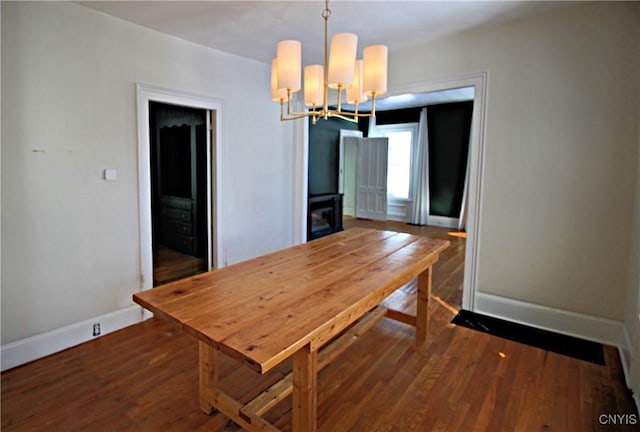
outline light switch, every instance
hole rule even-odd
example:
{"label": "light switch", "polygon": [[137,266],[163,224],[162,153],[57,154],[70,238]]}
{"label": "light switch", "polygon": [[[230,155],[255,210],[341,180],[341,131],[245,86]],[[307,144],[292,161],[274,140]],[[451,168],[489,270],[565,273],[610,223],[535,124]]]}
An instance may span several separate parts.
{"label": "light switch", "polygon": [[109,168],[104,170],[104,179],[109,181],[113,181],[117,180],[118,174],[117,170],[112,168]]}

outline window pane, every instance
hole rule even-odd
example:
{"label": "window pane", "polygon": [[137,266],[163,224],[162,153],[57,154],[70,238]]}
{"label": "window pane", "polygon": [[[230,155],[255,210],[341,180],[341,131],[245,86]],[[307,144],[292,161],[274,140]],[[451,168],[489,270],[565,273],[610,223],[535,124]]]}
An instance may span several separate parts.
{"label": "window pane", "polygon": [[409,195],[411,156],[412,132],[408,130],[406,131],[388,132],[384,134],[389,140],[388,147],[388,160],[387,191],[388,195],[398,198],[408,199]]}

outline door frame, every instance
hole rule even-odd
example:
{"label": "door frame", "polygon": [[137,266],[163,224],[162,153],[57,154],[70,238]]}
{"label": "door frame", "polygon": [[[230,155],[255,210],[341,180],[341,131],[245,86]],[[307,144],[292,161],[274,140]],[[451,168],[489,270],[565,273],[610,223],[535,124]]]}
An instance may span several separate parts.
{"label": "door frame", "polygon": [[[347,137],[362,138],[363,136],[362,131],[356,130],[344,129],[340,129],[339,142],[339,162],[338,185],[338,192],[345,194],[344,186],[345,180],[345,144],[344,139]],[[354,197],[354,209],[353,214],[355,218],[355,211],[357,204],[357,190]],[[343,209],[346,201],[343,197]]]}
{"label": "door frame", "polygon": [[413,140],[411,144],[410,159],[410,177],[408,198],[389,197],[387,201],[387,220],[405,222],[409,222],[411,218],[411,213],[415,200],[415,194],[416,186],[414,180],[416,170],[420,168],[417,165],[417,160],[419,133],[419,122],[413,123],[402,123],[386,124],[380,125],[376,124],[374,128],[369,128],[370,137],[381,137],[390,132],[400,130],[411,130]]}
{"label": "door frame", "polygon": [[207,265],[208,269],[223,267],[222,259],[224,248],[221,233],[222,229],[219,211],[222,207],[223,198],[222,191],[222,113],[223,105],[221,100],[204,96],[138,83],[136,87],[137,106],[138,152],[139,221],[140,269],[140,290],[146,290],[153,287],[152,213],[151,180],[151,161],[149,123],[149,102],[152,101],[206,110],[212,114],[207,117],[207,157],[207,210],[208,261]]}
{"label": "door frame", "polygon": [[435,81],[427,81],[409,84],[395,88],[392,94],[422,93],[466,87],[474,87],[474,99],[469,150],[469,166],[468,187],[465,198],[467,202],[466,213],[466,228],[467,234],[465,256],[462,308],[467,310],[474,311],[478,289],[479,254],[482,194],[487,106],[488,86],[488,72],[484,71],[463,76]]}

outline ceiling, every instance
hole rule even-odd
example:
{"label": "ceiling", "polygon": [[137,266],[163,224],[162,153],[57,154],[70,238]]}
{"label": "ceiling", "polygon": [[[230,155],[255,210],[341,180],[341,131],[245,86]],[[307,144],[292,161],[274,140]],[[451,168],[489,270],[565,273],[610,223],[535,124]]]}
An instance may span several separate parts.
{"label": "ceiling", "polygon": [[[302,41],[303,64],[323,63],[323,25],[322,12],[326,4],[321,0],[271,1],[236,1],[81,1],[77,3],[136,24],[222,51],[269,64],[274,56],[278,40],[295,39]],[[362,48],[372,44],[388,44],[391,60],[394,50],[413,44],[481,26],[495,24],[526,15],[538,13],[564,6],[568,2],[518,1],[381,1],[369,0],[347,1],[334,0],[330,4],[329,34],[350,31],[358,35],[358,57],[361,57]],[[376,109],[387,109],[381,99]]]}

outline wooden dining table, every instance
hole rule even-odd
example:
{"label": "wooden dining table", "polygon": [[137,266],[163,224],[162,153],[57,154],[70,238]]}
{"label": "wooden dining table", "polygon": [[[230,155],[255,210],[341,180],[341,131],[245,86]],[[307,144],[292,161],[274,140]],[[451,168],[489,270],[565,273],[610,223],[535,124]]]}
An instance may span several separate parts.
{"label": "wooden dining table", "polygon": [[[335,234],[135,294],[134,301],[161,319],[169,321],[199,340],[199,406],[207,415],[216,409],[248,431],[274,431],[279,430],[262,416],[292,394],[292,430],[309,432],[317,430],[317,386],[318,372],[333,361],[365,332],[385,317],[415,326],[416,344],[422,344],[427,340],[429,316],[428,308],[431,292],[432,267],[449,242],[397,232],[358,228],[352,228]],[[218,364],[223,353],[260,374],[265,374],[291,358],[292,371],[248,403],[241,403],[221,388]],[[417,306],[415,315],[379,306],[394,291],[417,278]]]}

